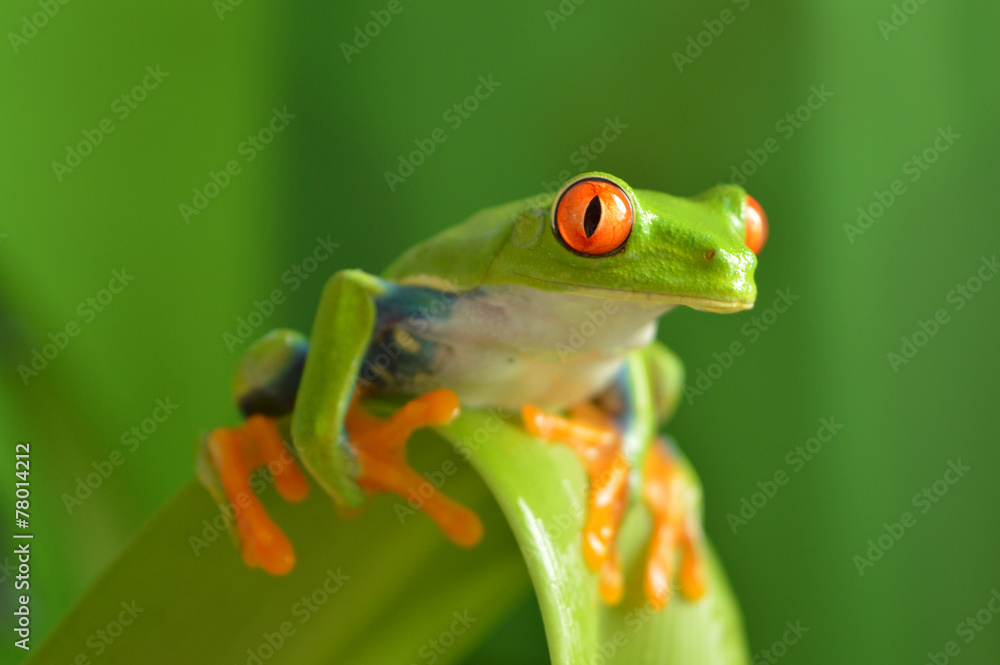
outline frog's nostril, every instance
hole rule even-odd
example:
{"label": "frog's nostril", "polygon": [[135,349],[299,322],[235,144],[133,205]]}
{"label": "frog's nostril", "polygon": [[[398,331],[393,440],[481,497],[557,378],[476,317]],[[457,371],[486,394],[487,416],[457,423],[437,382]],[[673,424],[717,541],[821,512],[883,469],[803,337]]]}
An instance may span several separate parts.
{"label": "frog's nostril", "polygon": [[713,260],[717,254],[715,250],[709,250],[704,253],[705,260],[709,261]]}

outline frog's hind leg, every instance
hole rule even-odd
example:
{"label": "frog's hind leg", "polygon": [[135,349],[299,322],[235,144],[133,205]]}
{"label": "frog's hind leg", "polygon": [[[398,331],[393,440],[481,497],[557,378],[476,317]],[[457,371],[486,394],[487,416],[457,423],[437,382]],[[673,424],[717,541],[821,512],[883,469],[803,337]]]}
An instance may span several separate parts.
{"label": "frog's hind leg", "polygon": [[246,419],[240,427],[218,427],[204,437],[197,461],[198,478],[210,491],[224,514],[233,516],[235,536],[246,564],[252,567],[258,566],[275,575],[287,574],[294,566],[295,556],[291,544],[280,529],[268,516],[250,480],[258,468],[267,467],[279,493],[287,501],[301,501],[308,494],[308,484],[282,434],[278,419],[290,414],[308,345],[304,337],[292,331],[278,330],[268,334],[249,349],[236,374],[234,382],[234,396]]}
{"label": "frog's hind leg", "polygon": [[[650,434],[651,444],[641,465],[642,479],[642,497],[650,511],[653,521],[653,531],[647,560],[645,586],[647,595],[655,607],[663,607],[670,598],[670,580],[676,578],[681,596],[690,600],[701,598],[706,591],[705,542],[701,524],[701,489],[695,473],[674,444],[654,433]],[[681,399],[684,383],[684,366],[675,354],[657,341],[640,352],[641,362],[630,364],[632,383],[647,385],[657,425],[662,425],[672,416]]]}

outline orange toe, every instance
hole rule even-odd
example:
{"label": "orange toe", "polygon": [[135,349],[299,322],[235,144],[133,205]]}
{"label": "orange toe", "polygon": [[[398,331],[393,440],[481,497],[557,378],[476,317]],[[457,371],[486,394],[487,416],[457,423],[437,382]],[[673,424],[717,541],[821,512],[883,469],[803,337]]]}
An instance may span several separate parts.
{"label": "orange toe", "polygon": [[383,450],[395,450],[404,447],[412,433],[417,429],[428,426],[440,426],[450,423],[459,413],[460,409],[457,394],[448,390],[436,390],[410,400],[388,418],[382,419],[374,417],[362,407],[357,399],[353,401],[347,415],[346,422],[350,440],[356,447]]}
{"label": "orange toe", "polygon": [[255,491],[251,488],[249,480],[252,469],[266,465],[270,469],[280,494],[288,500],[301,500],[309,490],[304,476],[282,442],[279,431],[272,420],[262,416],[251,416],[242,428],[218,428],[209,433],[208,450],[212,464],[217,472],[230,509],[234,511],[236,529],[244,562],[251,567],[260,567],[272,575],[285,575],[295,567],[295,556],[293,548],[285,535],[269,516]]}
{"label": "orange toe", "polygon": [[588,567],[599,574],[601,596],[607,604],[615,604],[622,599],[624,584],[616,542],[618,532],[627,507],[630,466],[623,452],[621,435],[606,415],[588,404],[575,408],[570,418],[550,414],[533,405],[525,404],[522,408],[522,417],[528,432],[547,441],[567,445],[576,453],[588,474],[590,489],[588,499],[588,511],[583,530],[583,554]]}
{"label": "orange toe", "polygon": [[307,497],[309,489],[305,475],[296,463],[294,458],[285,444],[275,420],[256,413],[247,419],[245,429],[259,450],[263,463],[269,470],[275,482],[276,488],[285,500],[298,503]]}
{"label": "orange toe", "polygon": [[643,495],[652,515],[653,529],[647,561],[645,586],[647,595],[657,609],[666,605],[671,595],[670,585],[675,573],[676,559],[680,557],[680,569],[677,575],[680,593],[690,601],[703,597],[706,589],[703,536],[691,500],[690,484],[683,471],[664,445],[656,441],[648,453],[644,473]]}
{"label": "orange toe", "polygon": [[431,517],[452,541],[462,546],[471,546],[482,540],[483,525],[475,513],[447,497],[441,490],[410,467],[406,459],[406,445],[413,431],[426,426],[442,426],[452,421],[461,412],[457,395],[449,390],[435,390],[412,399],[386,419],[380,419],[367,412],[357,400],[353,401],[346,419],[348,438],[355,450],[361,471],[357,480],[360,485],[370,491],[390,491],[406,498],[417,496],[422,499],[420,508]]}
{"label": "orange toe", "polygon": [[607,605],[616,605],[622,600],[624,593],[624,577],[622,573],[621,564],[618,555],[617,550],[614,550],[601,566],[599,573],[601,598]]}
{"label": "orange toe", "polygon": [[[707,586],[705,564],[704,547],[700,539],[700,527],[691,527],[691,532],[697,530],[698,536],[688,536],[682,551],[682,558],[679,578],[681,593],[690,600],[696,600],[702,598],[706,592]],[[691,540],[698,537],[700,540]]]}
{"label": "orange toe", "polygon": [[241,547],[245,561],[253,567],[260,567],[272,575],[280,576],[289,573],[294,567],[296,559],[294,551],[286,536],[270,519],[265,513],[252,516],[242,514],[237,517],[237,525],[241,538]]}
{"label": "orange toe", "polygon": [[[616,540],[628,503],[630,464],[623,450],[622,437],[609,416],[597,406],[588,402],[572,408],[568,417],[550,414],[530,404],[522,405],[522,416],[527,432],[548,441],[568,445],[579,457],[589,477],[588,511],[583,530],[583,555],[589,568],[598,573],[601,596],[607,604],[620,602],[624,587]],[[693,488],[680,465],[663,444],[654,441],[645,460],[642,494],[652,514],[653,524],[645,573],[644,590],[653,608],[660,609],[669,602],[675,576],[682,596],[692,600],[703,597],[706,587],[704,557],[704,541],[693,503]]]}

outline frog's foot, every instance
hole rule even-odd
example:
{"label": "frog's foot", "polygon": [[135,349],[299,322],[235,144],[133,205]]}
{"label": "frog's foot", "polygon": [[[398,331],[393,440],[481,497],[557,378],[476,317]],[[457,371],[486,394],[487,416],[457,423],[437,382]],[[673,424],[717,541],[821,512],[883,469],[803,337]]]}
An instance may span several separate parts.
{"label": "frog's foot", "polygon": [[569,419],[553,415],[527,404],[522,407],[522,417],[528,432],[544,440],[569,445],[581,460],[590,480],[590,490],[588,498],[588,513],[583,533],[584,558],[589,568],[599,573],[601,596],[607,604],[615,604],[621,600],[624,586],[616,539],[626,507],[630,466],[622,448],[622,436],[608,415],[592,404],[584,403],[570,410]]}
{"label": "frog's foot", "polygon": [[646,593],[656,610],[663,607],[670,598],[670,585],[675,569],[675,562],[679,551],[680,565],[678,580],[680,592],[686,599],[695,600],[703,596],[705,591],[704,538],[697,512],[698,488],[673,453],[661,439],[651,446],[646,458],[644,473],[643,496],[653,517],[653,533],[647,561],[645,584]]}
{"label": "frog's foot", "polygon": [[408,465],[406,458],[406,444],[412,432],[420,427],[446,425],[458,416],[460,407],[457,395],[450,390],[436,390],[410,400],[387,419],[374,417],[361,406],[357,397],[353,401],[344,420],[348,438],[358,460],[361,471],[357,483],[368,491],[390,491],[408,499],[416,495],[423,499],[422,508],[452,541],[462,546],[471,546],[479,542],[483,534],[483,526],[477,514],[450,499]]}
{"label": "frog's foot", "polygon": [[214,494],[225,514],[234,514],[239,545],[245,563],[251,567],[260,567],[274,575],[285,575],[295,566],[295,556],[292,547],[284,534],[268,515],[257,494],[250,486],[250,476],[258,467],[267,466],[282,497],[289,501],[301,501],[308,494],[308,482],[284,443],[276,421],[261,414],[255,414],[248,417],[242,426],[234,428],[219,427],[210,432],[205,440],[199,467],[199,477]]}

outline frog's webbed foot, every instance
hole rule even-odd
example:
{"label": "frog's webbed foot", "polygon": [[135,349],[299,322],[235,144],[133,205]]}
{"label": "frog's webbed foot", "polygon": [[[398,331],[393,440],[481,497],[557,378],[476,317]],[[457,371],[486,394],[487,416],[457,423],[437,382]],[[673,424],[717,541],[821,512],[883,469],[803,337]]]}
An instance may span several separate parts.
{"label": "frog's webbed foot", "polygon": [[[522,416],[528,432],[545,440],[570,446],[582,462],[590,480],[587,515],[583,533],[584,558],[589,568],[599,573],[601,595],[606,603],[615,604],[621,600],[624,586],[616,539],[627,506],[630,464],[623,450],[622,435],[609,415],[590,402],[571,408],[567,418],[547,413],[531,405],[523,405]],[[644,464],[642,495],[652,515],[653,525],[646,568],[645,592],[654,608],[662,608],[669,600],[676,559],[680,557],[679,587],[682,595],[689,599],[698,599],[704,592],[703,538],[697,512],[697,489],[673,453],[658,440],[651,447]]]}
{"label": "frog's webbed foot", "polygon": [[661,440],[656,440],[648,452],[643,473],[643,497],[652,515],[653,529],[647,562],[645,584],[646,593],[656,608],[664,606],[668,601],[678,553],[680,557],[680,569],[677,575],[680,592],[686,599],[695,600],[701,598],[706,590],[704,537],[697,509],[699,489],[672,450]]}
{"label": "frog's webbed foot", "polygon": [[[288,574],[296,564],[294,550],[284,533],[270,518],[258,495],[263,487],[251,482],[256,469],[267,466],[280,496],[289,501],[300,501],[308,495],[308,483],[288,445],[284,442],[276,419],[259,414],[251,414],[239,428],[215,428],[203,440],[197,464],[199,478],[212,493],[224,514],[233,516],[234,534],[245,563],[251,567],[260,567],[274,575]],[[412,399],[386,419],[374,417],[363,408],[357,396],[352,402],[345,420],[348,439],[360,467],[360,475],[354,479],[366,492],[391,491],[408,498],[412,493],[423,498],[422,507],[450,538],[459,545],[472,546],[482,538],[483,526],[475,513],[451,500],[409,466],[406,460],[406,443],[413,431],[421,427],[447,424],[459,414],[459,401],[452,391],[438,390]]]}
{"label": "frog's webbed foot", "polygon": [[623,578],[616,543],[617,534],[627,505],[629,463],[623,451],[621,434],[606,414],[588,402],[572,408],[569,419],[547,413],[531,405],[523,405],[522,416],[528,432],[544,440],[569,445],[582,462],[590,480],[587,515],[583,535],[584,558],[588,566],[599,573],[602,598],[609,604],[620,602],[623,592]]}
{"label": "frog's webbed foot", "polygon": [[251,567],[260,567],[274,575],[286,575],[295,565],[295,556],[291,544],[278,526],[272,521],[251,485],[252,474],[258,467],[267,467],[279,493],[287,501],[301,501],[307,496],[309,487],[305,477],[285,443],[275,419],[259,414],[249,416],[239,428],[222,427],[214,429],[204,438],[198,461],[198,476],[211,491],[224,514],[232,515],[235,523],[235,533],[245,563]]}
{"label": "frog's webbed foot", "polygon": [[411,400],[386,419],[376,418],[361,406],[359,399],[356,395],[346,415],[345,422],[349,443],[359,463],[360,474],[355,481],[367,491],[390,491],[407,498],[415,494],[423,499],[422,508],[457,545],[470,546],[478,543],[484,533],[481,521],[475,513],[447,497],[432,484],[410,467],[406,459],[406,444],[413,431],[423,426],[440,426],[450,423],[459,414],[459,401],[454,392],[447,390],[434,390]]}

